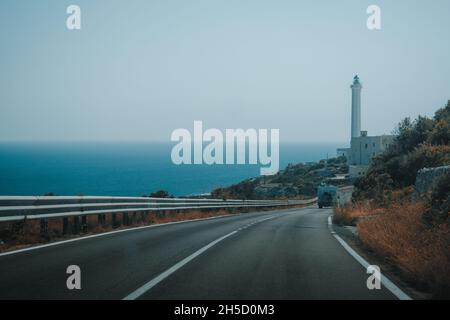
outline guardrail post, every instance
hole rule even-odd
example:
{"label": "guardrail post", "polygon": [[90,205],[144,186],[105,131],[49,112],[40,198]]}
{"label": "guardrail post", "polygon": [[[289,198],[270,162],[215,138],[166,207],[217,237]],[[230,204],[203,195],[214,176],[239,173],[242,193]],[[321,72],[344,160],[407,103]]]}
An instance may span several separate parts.
{"label": "guardrail post", "polygon": [[98,217],[98,224],[103,226],[105,224],[106,220],[106,218],[104,214],[99,214]]}
{"label": "guardrail post", "polygon": [[123,224],[127,226],[129,225],[129,218],[128,213],[124,212],[123,214],[122,221],[123,219]]}
{"label": "guardrail post", "polygon": [[63,226],[63,232],[62,230],[63,235],[66,235],[69,231],[69,219],[66,217],[65,216],[62,220]]}
{"label": "guardrail post", "polygon": [[117,217],[116,213],[112,213],[111,218],[112,216],[112,226],[113,228],[117,228]]}
{"label": "guardrail post", "polygon": [[74,216],[73,219],[73,232],[74,234],[78,234],[80,229],[80,225],[79,216]]}
{"label": "guardrail post", "polygon": [[48,220],[46,219],[40,219],[40,236],[43,238],[48,240],[49,239],[48,228]]}
{"label": "guardrail post", "polygon": [[82,217],[82,223],[81,221],[82,227],[81,225],[82,229],[82,232],[85,233],[87,232],[87,217],[88,216],[84,215]]}

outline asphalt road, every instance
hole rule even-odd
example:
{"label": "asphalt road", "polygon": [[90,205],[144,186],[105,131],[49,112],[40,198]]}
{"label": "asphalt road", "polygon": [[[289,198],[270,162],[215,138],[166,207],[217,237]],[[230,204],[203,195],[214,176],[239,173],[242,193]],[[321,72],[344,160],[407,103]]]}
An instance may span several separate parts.
{"label": "asphalt road", "polygon": [[[126,297],[141,299],[396,299],[387,289],[368,290],[366,286],[367,275],[363,267],[345,250],[331,234],[326,223],[332,211],[328,209],[304,208],[238,215],[207,220],[174,224],[116,233],[38,249],[0,257],[0,299],[122,299]],[[68,290],[66,286],[66,268],[70,265],[78,265],[81,269],[81,290]]]}

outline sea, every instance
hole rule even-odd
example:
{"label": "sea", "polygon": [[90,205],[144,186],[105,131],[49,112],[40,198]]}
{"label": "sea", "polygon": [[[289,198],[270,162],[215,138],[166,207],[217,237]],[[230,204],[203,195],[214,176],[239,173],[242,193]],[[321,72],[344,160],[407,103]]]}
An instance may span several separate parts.
{"label": "sea", "polygon": [[[137,196],[148,195],[154,191],[165,190],[175,196],[185,196],[205,194],[216,188],[229,186],[245,179],[260,176],[260,165],[174,165],[171,160],[172,144],[141,142],[28,142],[0,143],[0,195],[43,195],[49,193],[57,195]],[[335,156],[337,148],[345,144],[343,143],[286,143],[280,145],[280,170],[290,163],[313,162]]]}

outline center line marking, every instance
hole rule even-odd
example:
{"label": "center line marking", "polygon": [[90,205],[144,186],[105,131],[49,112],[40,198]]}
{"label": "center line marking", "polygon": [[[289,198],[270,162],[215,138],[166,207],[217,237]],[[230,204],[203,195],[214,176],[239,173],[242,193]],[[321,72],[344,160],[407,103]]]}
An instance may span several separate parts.
{"label": "center line marking", "polygon": [[[203,247],[160,274],[133,292],[128,295],[121,300],[133,300],[137,299],[155,286],[175,272],[188,263],[197,257],[210,248],[229,237],[237,233],[242,230],[242,227],[224,236],[219,238]],[[269,216],[268,218],[259,220],[254,223],[254,224],[262,222],[278,217],[285,216],[284,214],[279,216]]]}
{"label": "center line marking", "polygon": [[138,298],[169,276],[204,252],[218,243],[231,236],[237,233],[239,231],[234,231],[210,243],[179,262],[156,277],[122,299],[125,300],[134,300]]}

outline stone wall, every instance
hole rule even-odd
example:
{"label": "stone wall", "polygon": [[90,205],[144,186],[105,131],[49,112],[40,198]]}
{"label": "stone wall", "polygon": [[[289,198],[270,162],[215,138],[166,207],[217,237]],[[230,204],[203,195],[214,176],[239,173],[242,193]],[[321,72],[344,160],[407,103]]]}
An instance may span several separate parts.
{"label": "stone wall", "polygon": [[423,168],[417,173],[415,185],[415,191],[420,194],[426,193],[431,191],[434,186],[441,176],[450,171],[450,166],[441,166],[443,167],[427,168]]}

